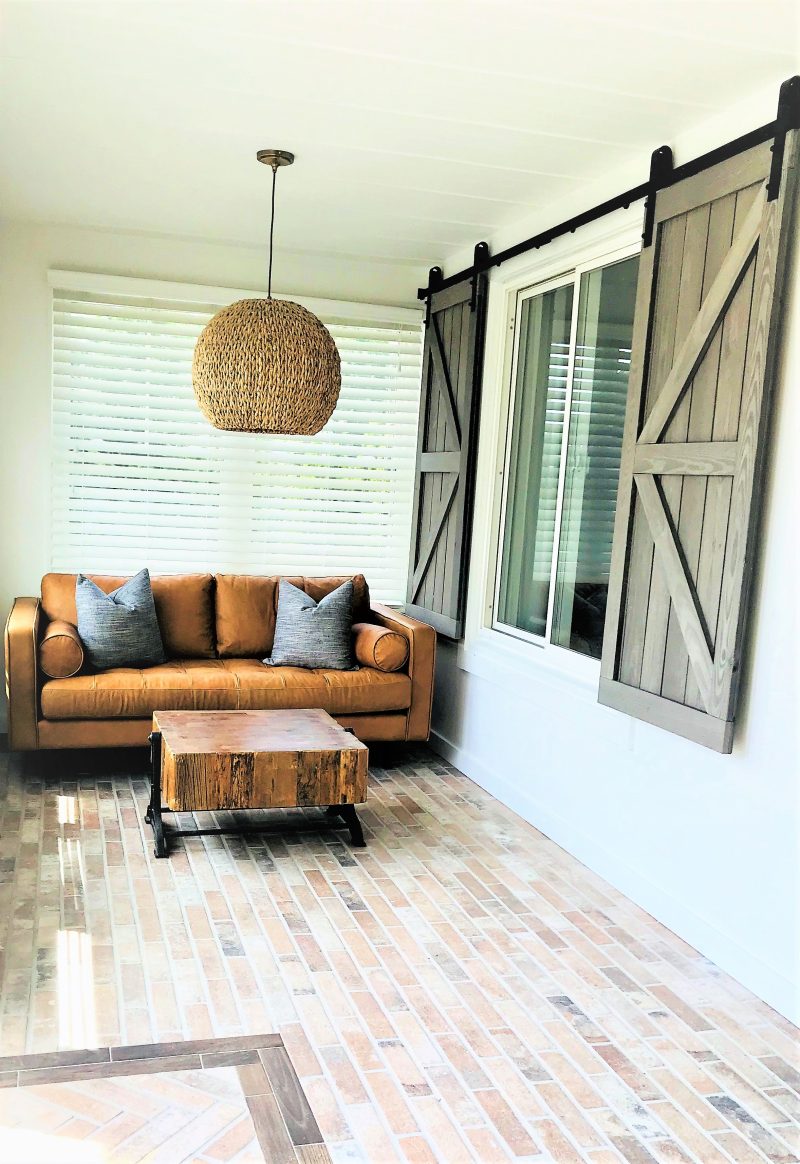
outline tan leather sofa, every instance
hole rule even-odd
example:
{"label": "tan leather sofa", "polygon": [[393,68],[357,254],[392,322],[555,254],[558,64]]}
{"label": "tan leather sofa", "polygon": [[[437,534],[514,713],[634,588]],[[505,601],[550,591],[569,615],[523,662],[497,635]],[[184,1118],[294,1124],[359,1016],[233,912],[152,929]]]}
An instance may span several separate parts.
{"label": "tan leather sofa", "polygon": [[[168,662],[149,668],[119,668],[97,673],[86,666],[70,677],[50,678],[41,669],[68,674],[81,650],[76,630],[75,575],[50,573],[42,579],[41,597],[16,599],[5,630],[5,663],[9,716],[9,746],[16,750],[138,746],[146,743],[154,710],[323,708],[365,741],[427,740],[429,734],[436,638],[432,628],[383,605],[371,605],[366,580],[360,575],[354,577],[354,646],[359,668],[348,671],[265,666],[261,661],[272,649],[279,578],[204,574],[152,577],[153,593]],[[288,578],[318,600],[340,584],[344,578]],[[125,578],[91,575],[105,592],[118,587]],[[400,670],[388,670],[407,654]]]}

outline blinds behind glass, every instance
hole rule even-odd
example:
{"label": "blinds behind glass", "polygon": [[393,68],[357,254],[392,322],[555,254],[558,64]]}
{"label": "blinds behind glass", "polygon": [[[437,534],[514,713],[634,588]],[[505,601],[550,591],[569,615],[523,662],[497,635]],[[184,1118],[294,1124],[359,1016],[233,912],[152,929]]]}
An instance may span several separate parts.
{"label": "blinds behind glass", "polygon": [[579,583],[608,583],[630,362],[630,347],[606,344],[601,346],[579,345],[576,349],[570,415],[570,426],[559,549],[559,556],[574,563],[574,580]]}
{"label": "blinds behind glass", "polygon": [[196,406],[191,385],[191,362],[195,339],[218,305],[58,289],[53,301],[53,485],[52,568],[126,574],[146,565],[155,573],[203,570],[298,575],[365,573],[376,599],[401,604],[405,594],[420,380],[421,326],[416,321],[385,319],[359,319],[348,306],[347,318],[321,315],[336,341],[342,360],[342,392],[331,422],[315,437],[268,436],[220,432],[210,426]]}
{"label": "blinds behind glass", "polygon": [[536,579],[549,584],[551,573],[557,506],[559,474],[568,387],[569,343],[556,342],[551,345],[546,397],[541,463],[541,477],[539,491],[535,546],[533,558],[533,574]]}

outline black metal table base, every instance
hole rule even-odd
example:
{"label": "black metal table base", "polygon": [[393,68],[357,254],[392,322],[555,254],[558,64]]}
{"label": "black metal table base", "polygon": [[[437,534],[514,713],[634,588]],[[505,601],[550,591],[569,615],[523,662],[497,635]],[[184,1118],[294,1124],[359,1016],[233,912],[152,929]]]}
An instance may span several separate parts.
{"label": "black metal table base", "polygon": [[366,845],[361,824],[358,818],[355,806],[350,804],[328,806],[325,816],[329,822],[329,827],[343,827],[336,824],[335,817],[340,817],[343,825],[349,827],[351,843],[354,847],[365,847]]}
{"label": "black metal table base", "polygon": [[[354,804],[331,805],[315,818],[305,817],[289,822],[285,820],[267,820],[262,824],[248,824],[202,828],[166,828],[162,815],[173,811],[161,803],[161,733],[153,732],[150,737],[151,755],[151,792],[145,820],[153,829],[155,857],[169,857],[169,839],[182,837],[229,834],[247,835],[258,834],[285,835],[295,833],[319,832],[347,828],[350,833],[350,842],[353,847],[367,847]],[[217,811],[233,812],[270,811],[266,809],[236,810],[221,809]]]}

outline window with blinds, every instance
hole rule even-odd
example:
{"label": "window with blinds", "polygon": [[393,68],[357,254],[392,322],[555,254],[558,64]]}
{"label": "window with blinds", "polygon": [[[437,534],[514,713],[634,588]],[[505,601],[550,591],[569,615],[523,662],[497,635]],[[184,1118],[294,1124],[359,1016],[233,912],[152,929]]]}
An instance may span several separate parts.
{"label": "window with blinds", "polygon": [[406,588],[421,362],[421,318],[415,311],[328,302],[307,303],[331,330],[342,359],[342,389],[337,409],[322,432],[309,438],[219,432],[209,425],[196,406],[191,383],[191,357],[198,333],[222,303],[180,297],[180,286],[168,285],[169,297],[154,296],[152,285],[132,289],[133,280],[74,279],[77,289],[53,275],[53,462],[52,565],[55,570],[128,573],[147,565],[155,574],[199,570],[264,574],[311,575],[364,573],[377,600],[401,604]]}
{"label": "window with blinds", "polygon": [[598,658],[601,652],[626,402],[638,257],[608,265],[575,273],[546,287],[528,289],[520,294],[516,324],[514,368],[494,627]]}

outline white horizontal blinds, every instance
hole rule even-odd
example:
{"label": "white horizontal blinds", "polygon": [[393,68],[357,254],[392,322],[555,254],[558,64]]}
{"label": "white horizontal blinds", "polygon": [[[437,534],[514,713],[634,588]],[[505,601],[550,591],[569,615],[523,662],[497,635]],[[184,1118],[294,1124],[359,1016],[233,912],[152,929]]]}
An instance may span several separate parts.
{"label": "white horizontal blinds", "polygon": [[321,316],[335,338],[342,359],[342,389],[338,407],[325,429],[314,438],[284,437],[220,432],[212,428],[197,409],[191,385],[191,358],[197,336],[217,306],[127,295],[54,291],[53,343],[53,497],[52,560],[54,569],[126,573],[147,565],[154,572],[201,570],[260,573],[345,574],[363,570],[377,599],[400,603],[405,594],[421,360],[421,326],[413,322]]}
{"label": "white horizontal blinds", "polygon": [[605,345],[580,345],[576,347],[570,415],[570,428],[559,546],[559,555],[575,563],[573,579],[581,582],[608,583],[631,351],[629,346]]}
{"label": "white horizontal blinds", "polygon": [[336,410],[322,433],[310,438],[257,438],[253,456],[253,534],[273,545],[278,558],[275,572],[342,573],[363,569],[376,596],[399,603],[404,600],[407,575],[421,369],[421,328],[392,329],[326,320],[342,358],[342,390]]}
{"label": "white horizontal blinds", "polygon": [[542,454],[541,481],[539,490],[535,548],[533,566],[536,577],[549,582],[552,565],[552,553],[555,534],[559,473],[568,387],[569,342],[554,342],[551,346],[547,387]]}

